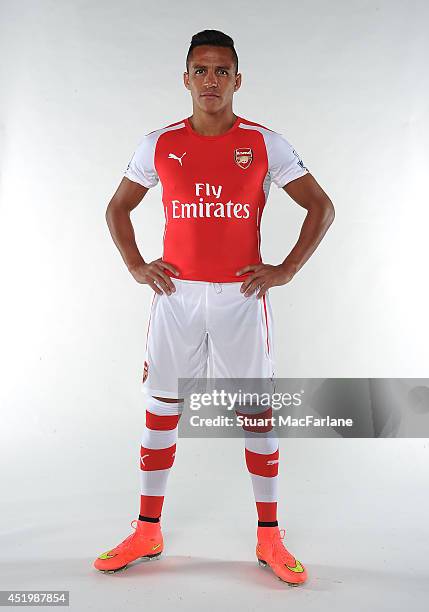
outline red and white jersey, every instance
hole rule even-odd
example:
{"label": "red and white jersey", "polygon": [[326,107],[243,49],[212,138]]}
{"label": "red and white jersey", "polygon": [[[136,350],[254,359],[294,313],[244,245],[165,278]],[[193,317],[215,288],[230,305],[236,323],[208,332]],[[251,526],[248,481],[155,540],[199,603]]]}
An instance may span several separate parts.
{"label": "red and white jersey", "polygon": [[226,132],[217,136],[203,136],[192,129],[188,118],[147,134],[139,144],[125,172],[127,178],[149,189],[161,181],[165,221],[162,259],[174,265],[180,273],[177,278],[213,282],[241,282],[249,273],[237,277],[236,272],[244,266],[262,262],[260,251],[260,227],[261,219],[272,181],[280,188],[308,172],[297,152],[283,136],[259,124],[237,117],[233,126]]}

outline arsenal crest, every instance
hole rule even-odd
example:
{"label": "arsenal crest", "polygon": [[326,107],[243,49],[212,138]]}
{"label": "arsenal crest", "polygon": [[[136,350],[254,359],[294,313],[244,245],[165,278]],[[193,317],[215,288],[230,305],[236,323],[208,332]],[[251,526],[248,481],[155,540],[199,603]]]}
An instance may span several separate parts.
{"label": "arsenal crest", "polygon": [[235,149],[234,154],[234,159],[238,166],[239,166],[243,169],[247,169],[250,165],[253,159],[253,153],[251,148],[238,148],[240,149]]}

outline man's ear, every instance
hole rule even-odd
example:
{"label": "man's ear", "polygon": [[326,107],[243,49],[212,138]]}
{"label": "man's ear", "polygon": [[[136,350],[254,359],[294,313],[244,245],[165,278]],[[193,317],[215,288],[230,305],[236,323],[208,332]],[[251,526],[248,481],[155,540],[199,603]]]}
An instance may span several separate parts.
{"label": "man's ear", "polygon": [[184,84],[187,89],[190,89],[189,82],[189,74],[188,72],[184,72],[183,77]]}
{"label": "man's ear", "polygon": [[236,76],[235,86],[234,87],[234,91],[236,91],[240,88],[242,80],[242,76],[241,73],[238,73]]}

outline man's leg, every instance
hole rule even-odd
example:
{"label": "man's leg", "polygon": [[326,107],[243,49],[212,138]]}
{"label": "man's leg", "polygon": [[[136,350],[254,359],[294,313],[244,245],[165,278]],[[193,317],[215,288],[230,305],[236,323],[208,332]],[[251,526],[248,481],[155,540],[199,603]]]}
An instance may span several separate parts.
{"label": "man's leg", "polygon": [[180,378],[191,379],[198,377],[207,359],[207,352],[205,334],[204,296],[203,285],[185,282],[175,278],[176,292],[170,295],[154,295],[148,327],[143,375],[143,390],[145,394],[146,423],[144,428],[140,451],[141,489],[139,520],[150,522],[159,521],[162,509],[169,471],[173,464],[175,455],[178,425],[183,406],[183,399],[178,399]]}
{"label": "man's leg", "polygon": [[[266,383],[270,387],[274,377],[273,338],[273,318],[268,292],[259,300],[254,293],[246,298],[240,291],[240,283],[231,283],[213,287],[209,297],[210,314],[209,321],[210,352],[214,366],[213,378],[226,378],[242,384],[242,378],[258,383],[262,382],[264,392]],[[299,584],[305,582],[307,575],[305,568],[285,547],[283,541],[285,531],[279,528],[277,522],[277,500],[279,451],[277,436],[268,420],[267,428],[263,431],[258,429],[245,431],[245,445],[246,463],[251,477],[258,515],[256,555],[261,565],[269,565],[279,578],[291,584]],[[254,414],[259,413],[258,418],[271,417],[271,408],[265,409],[257,406],[239,407],[238,414],[247,413],[247,407]],[[243,385],[249,390],[250,383]]]}
{"label": "man's leg", "polygon": [[[278,489],[279,447],[278,436],[270,424],[264,427],[252,426],[243,426],[245,445],[245,462],[251,478],[258,519],[258,527],[278,527],[277,516]],[[270,419],[272,415],[272,408],[255,410],[250,413],[246,411],[246,416],[261,419]],[[237,411],[237,415],[245,413]]]}
{"label": "man's leg", "polygon": [[[303,583],[308,578],[304,566],[284,547],[283,539],[286,531],[278,529],[277,514],[278,470],[279,456],[278,437],[272,425],[272,408],[265,409],[250,406],[236,410],[237,414],[254,419],[258,419],[257,424],[253,423],[243,426],[245,437],[245,452],[246,464],[251,477],[258,516],[256,555],[260,564],[264,566],[269,565],[280,579],[294,585]],[[260,425],[260,419],[266,419],[265,424]]]}
{"label": "man's leg", "polygon": [[183,400],[151,396],[147,398],[146,420],[143,432],[140,450],[141,490],[139,520],[155,523],[160,521],[169,472],[174,462],[176,448],[178,425],[183,404]]}
{"label": "man's leg", "polygon": [[[215,365],[214,378],[232,379],[232,392],[237,392],[243,384],[246,391],[261,394],[272,389],[265,383],[274,375],[274,362],[272,356],[272,312],[268,296],[266,301],[258,300],[255,295],[247,298],[240,292],[241,283],[231,283],[212,288],[209,295],[210,315],[209,319],[210,353]],[[244,426],[246,464],[251,476],[258,517],[258,527],[262,524],[277,526],[277,500],[279,453],[278,439],[271,425],[262,431],[257,427],[253,428]],[[254,404],[238,407],[236,413],[245,416],[269,419],[272,415],[271,408],[263,407]]]}
{"label": "man's leg", "polygon": [[184,400],[177,399],[179,378],[192,380],[200,377],[207,360],[207,347],[205,325],[205,284],[189,283],[175,279],[176,291],[170,295],[154,295],[148,325],[142,382],[145,395],[145,424],[142,437],[139,462],[141,478],[140,516],[131,523],[135,531],[116,547],[101,554],[94,562],[94,566],[101,571],[117,571],[139,557],[155,558],[163,551],[163,540],[160,520],[169,471],[174,463],[178,426]]}
{"label": "man's leg", "polygon": [[142,557],[150,559],[159,557],[163,549],[164,545],[160,522],[161,514],[168,477],[175,455],[178,425],[181,414],[182,402],[164,398],[147,397],[146,410],[146,420],[141,442],[139,463],[140,465],[141,483],[140,512],[138,519],[131,523],[135,531],[117,546],[101,554],[94,562],[94,567],[100,571],[113,572],[126,568],[128,564]]}

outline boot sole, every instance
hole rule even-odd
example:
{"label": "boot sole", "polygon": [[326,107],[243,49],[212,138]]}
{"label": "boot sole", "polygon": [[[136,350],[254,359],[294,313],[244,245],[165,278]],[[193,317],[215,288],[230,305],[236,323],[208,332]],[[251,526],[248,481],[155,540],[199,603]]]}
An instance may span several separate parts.
{"label": "boot sole", "polygon": [[[119,568],[107,570],[98,570],[105,574],[113,574],[117,572],[122,571],[128,568],[130,564],[131,563],[133,563],[136,559],[134,561],[130,562],[123,566]],[[138,557],[138,559],[143,559],[150,560],[148,561],[159,559],[162,553],[162,552],[154,554]]]}

